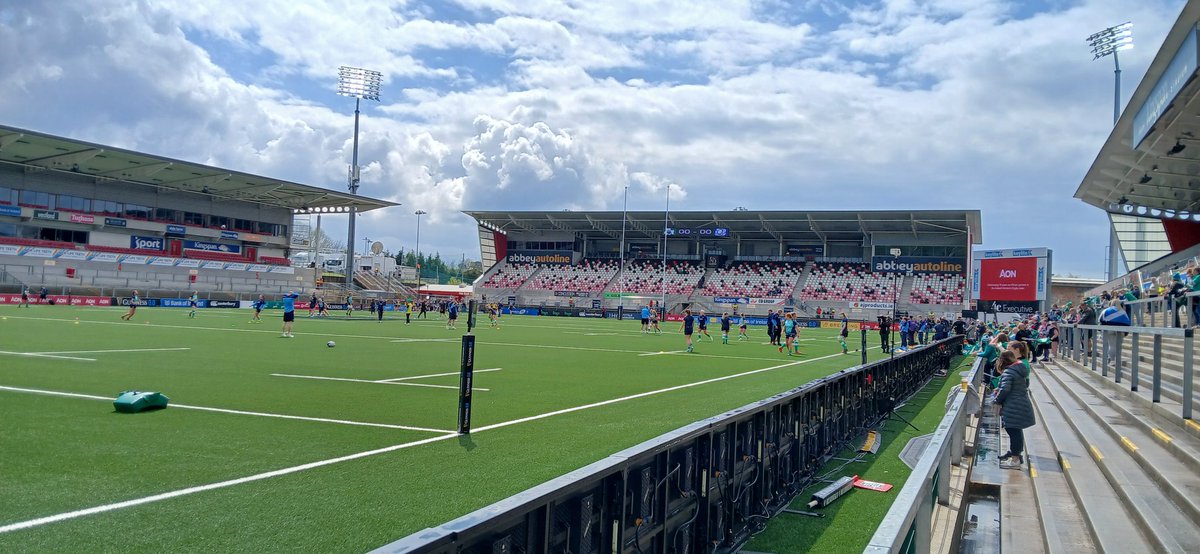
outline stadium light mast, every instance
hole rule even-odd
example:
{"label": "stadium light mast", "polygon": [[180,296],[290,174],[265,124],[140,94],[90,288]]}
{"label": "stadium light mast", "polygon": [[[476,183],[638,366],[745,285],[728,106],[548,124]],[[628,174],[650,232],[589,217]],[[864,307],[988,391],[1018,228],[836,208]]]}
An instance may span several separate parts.
{"label": "stadium light mast", "polygon": [[[357,194],[360,178],[358,159],[360,105],[362,100],[380,101],[382,74],[376,71],[346,66],[340,66],[338,70],[338,95],[355,97],[354,126],[352,160],[348,173],[348,188],[351,194]],[[349,290],[353,290],[355,228],[356,220],[356,207],[350,206],[348,222],[346,279]]]}
{"label": "stadium light mast", "polygon": [[[1117,124],[1120,114],[1120,97],[1121,73],[1118,52],[1133,48],[1132,22],[1126,22],[1119,25],[1107,28],[1086,38],[1093,54],[1093,61],[1111,55],[1114,61],[1114,92],[1113,125]],[[1117,265],[1118,239],[1110,214],[1110,232],[1107,261],[1107,280],[1112,281],[1117,275]]]}
{"label": "stadium light mast", "polygon": [[618,321],[623,315],[623,308],[625,293],[625,275],[624,271],[626,230],[627,209],[628,201],[628,184],[624,188],[624,198],[622,220],[622,225],[619,256],[620,261],[619,270],[621,277],[620,282],[620,288],[618,294]]}
{"label": "stadium light mast", "polygon": [[671,186],[668,182],[666,185],[666,203],[664,215],[664,226],[662,244],[662,249],[661,284],[661,293],[660,308],[663,314],[661,320],[666,321],[666,274],[667,250],[667,243],[670,232],[669,221],[670,191]]}
{"label": "stadium light mast", "polygon": [[414,212],[417,217],[416,240],[416,262],[417,284],[416,291],[419,297],[420,294],[421,278],[421,269],[420,238],[420,217],[429,213],[421,209]]}
{"label": "stadium light mast", "polygon": [[[897,325],[896,321],[898,312],[898,296],[900,287],[897,283],[897,277],[899,273],[898,262],[893,269],[896,273],[893,273],[893,309],[892,320],[889,324],[888,334],[889,338],[889,358],[894,358],[895,346],[894,338],[892,335],[890,325]],[[889,252],[897,263],[902,253],[901,248],[891,248]]]}

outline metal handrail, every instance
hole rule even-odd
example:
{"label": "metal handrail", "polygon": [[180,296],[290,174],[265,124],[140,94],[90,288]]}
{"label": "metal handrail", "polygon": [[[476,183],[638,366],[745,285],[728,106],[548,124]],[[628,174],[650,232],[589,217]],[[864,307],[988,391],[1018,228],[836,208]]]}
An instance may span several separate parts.
{"label": "metal handrail", "polygon": [[958,465],[963,455],[968,416],[977,413],[981,407],[980,397],[976,394],[983,375],[983,357],[977,357],[962,387],[950,403],[950,407],[931,438],[924,452],[864,551],[870,553],[891,553],[903,551],[909,536],[913,536],[912,552],[931,552],[933,506],[929,499],[936,489],[938,505],[949,505],[950,493],[950,465]]}
{"label": "metal handrail", "polygon": [[[1193,376],[1194,331],[1191,325],[1185,328],[1133,326],[1060,324],[1061,346],[1065,355],[1085,368],[1090,356],[1090,369],[1094,372],[1099,371],[1103,377],[1108,377],[1111,366],[1115,383],[1121,383],[1124,359],[1122,351],[1125,334],[1132,334],[1130,359],[1130,391],[1139,391],[1140,377],[1140,339],[1143,334],[1153,336],[1153,343],[1151,363],[1152,401],[1156,403],[1161,401],[1162,378],[1162,339],[1166,337],[1182,339],[1183,353],[1182,393],[1181,398],[1183,419],[1192,419],[1194,395]],[[1101,338],[1107,343],[1103,353],[1098,352],[1100,340],[1096,340],[1097,333],[1103,333]],[[1200,293],[1192,293],[1197,297]]]}

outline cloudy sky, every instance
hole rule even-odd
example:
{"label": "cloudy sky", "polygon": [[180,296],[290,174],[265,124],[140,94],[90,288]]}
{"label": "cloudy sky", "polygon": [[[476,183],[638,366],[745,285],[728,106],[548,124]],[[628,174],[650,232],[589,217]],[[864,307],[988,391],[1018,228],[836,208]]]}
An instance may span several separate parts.
{"label": "cloudy sky", "polygon": [[364,107],[360,151],[363,194],[402,202],[403,206],[362,216],[365,234],[393,249],[413,247],[416,209],[423,209],[422,250],[439,250],[447,258],[478,258],[477,234],[462,209],[620,209],[624,187],[629,185],[631,209],[662,209],[664,185],[675,184],[671,209],[982,209],[986,248],[1049,246],[1056,251],[1056,273],[1101,277],[1107,233],[1104,214],[1071,197],[1111,127],[1112,61],[1092,61],[1083,37],[1106,26],[1133,20],[1138,47],[1122,56],[1126,100],[1184,4],[1182,0],[1049,0],[1042,2],[982,0],[889,0],[881,2],[821,0],[445,0],[441,1],[149,0],[3,0],[0,11],[0,123],[342,190],[351,149],[353,100],[334,95],[339,64],[377,69],[385,75],[383,102]]}

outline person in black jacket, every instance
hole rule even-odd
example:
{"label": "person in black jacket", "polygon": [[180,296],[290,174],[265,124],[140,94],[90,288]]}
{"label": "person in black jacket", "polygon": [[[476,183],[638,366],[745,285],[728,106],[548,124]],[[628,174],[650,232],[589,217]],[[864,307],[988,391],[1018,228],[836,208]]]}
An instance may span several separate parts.
{"label": "person in black jacket", "polygon": [[997,368],[1004,368],[996,391],[995,404],[999,407],[1003,426],[1010,439],[1010,447],[1007,453],[999,457],[1002,468],[1019,469],[1023,462],[1024,440],[1023,429],[1033,426],[1036,422],[1028,391],[1029,381],[1029,371],[1025,364],[1019,362],[1016,353],[1010,350],[1002,353],[997,363]]}
{"label": "person in black jacket", "polygon": [[[1095,310],[1091,304],[1085,299],[1081,302],[1080,311],[1080,318],[1078,322],[1079,325],[1097,325],[1097,318]],[[1093,349],[1093,342],[1094,330],[1081,330],[1085,355],[1090,356]]]}

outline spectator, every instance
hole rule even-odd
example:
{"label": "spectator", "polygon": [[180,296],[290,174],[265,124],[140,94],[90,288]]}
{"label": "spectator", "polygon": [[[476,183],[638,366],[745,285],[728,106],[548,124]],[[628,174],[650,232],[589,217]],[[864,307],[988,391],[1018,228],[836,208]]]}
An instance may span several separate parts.
{"label": "spectator", "polygon": [[1002,372],[995,396],[995,405],[999,408],[1002,420],[1002,425],[1009,437],[1010,449],[1000,457],[1001,467],[1011,469],[1018,469],[1022,466],[1024,445],[1023,429],[1033,426],[1036,422],[1028,392],[1029,380],[1029,369],[1016,359],[1016,354],[1010,350],[1001,354],[997,364],[997,370]]}
{"label": "spectator", "polygon": [[[1119,300],[1115,299],[1110,301],[1109,306],[1103,310],[1100,316],[1100,325],[1105,326],[1130,326],[1131,322],[1129,317],[1122,307]],[[1104,342],[1105,351],[1104,356],[1105,361],[1116,360],[1119,346],[1124,336],[1124,332],[1114,331],[1105,331]]]}

